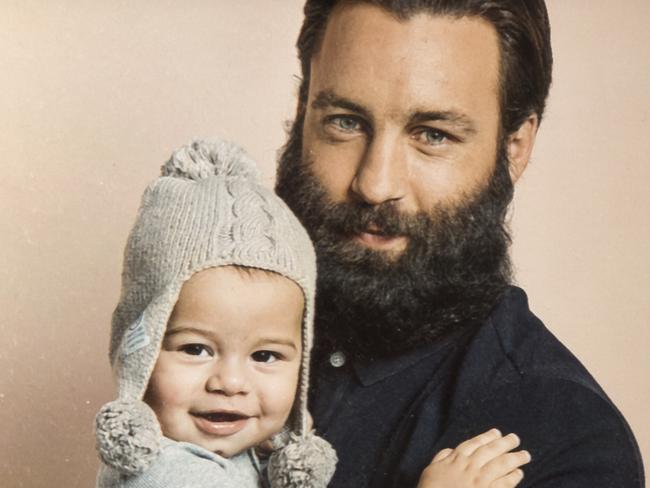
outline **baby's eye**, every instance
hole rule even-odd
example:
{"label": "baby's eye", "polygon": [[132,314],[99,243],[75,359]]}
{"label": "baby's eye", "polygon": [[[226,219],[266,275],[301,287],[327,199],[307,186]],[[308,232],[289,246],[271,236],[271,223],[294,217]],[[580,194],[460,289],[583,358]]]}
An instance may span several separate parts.
{"label": "baby's eye", "polygon": [[208,347],[203,344],[197,343],[193,343],[189,344],[185,344],[180,347],[179,350],[189,355],[195,356],[206,357],[214,355],[213,351]]}
{"label": "baby's eye", "polygon": [[251,356],[255,362],[270,363],[274,362],[280,359],[280,354],[272,351],[264,350],[254,352]]}

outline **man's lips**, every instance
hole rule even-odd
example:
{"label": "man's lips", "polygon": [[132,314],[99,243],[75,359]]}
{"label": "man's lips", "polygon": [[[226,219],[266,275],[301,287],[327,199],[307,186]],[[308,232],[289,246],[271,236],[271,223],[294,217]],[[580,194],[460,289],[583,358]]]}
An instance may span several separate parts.
{"label": "man's lips", "polygon": [[379,228],[375,226],[369,226],[366,230],[355,235],[356,240],[366,246],[374,249],[390,251],[401,251],[405,249],[408,241],[407,237],[402,235],[391,235],[383,234]]}
{"label": "man's lips", "polygon": [[246,425],[251,416],[235,411],[227,411],[194,412],[190,413],[197,428],[206,434],[220,436],[228,436],[236,433],[243,429]]}

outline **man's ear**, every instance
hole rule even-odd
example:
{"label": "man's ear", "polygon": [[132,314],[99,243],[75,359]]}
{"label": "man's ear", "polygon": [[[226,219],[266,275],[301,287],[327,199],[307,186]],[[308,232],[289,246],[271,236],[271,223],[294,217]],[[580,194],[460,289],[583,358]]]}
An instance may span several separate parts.
{"label": "man's ear", "polygon": [[509,171],[512,182],[515,183],[521,176],[528,165],[535,141],[538,127],[538,116],[532,113],[519,127],[516,131],[509,135],[507,139],[507,152],[509,163]]}

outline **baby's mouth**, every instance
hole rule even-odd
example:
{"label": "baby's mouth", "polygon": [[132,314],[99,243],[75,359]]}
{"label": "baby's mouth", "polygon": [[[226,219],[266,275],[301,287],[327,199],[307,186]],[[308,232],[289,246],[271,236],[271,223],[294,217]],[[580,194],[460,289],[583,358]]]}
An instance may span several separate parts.
{"label": "baby's mouth", "polygon": [[235,422],[239,420],[244,420],[250,417],[246,415],[238,412],[232,412],[219,411],[215,412],[190,412],[193,416],[205,419],[211,422]]}
{"label": "baby's mouth", "polygon": [[199,430],[212,436],[228,436],[236,433],[244,428],[252,417],[241,412],[233,411],[210,411],[208,412],[190,412],[196,426]]}

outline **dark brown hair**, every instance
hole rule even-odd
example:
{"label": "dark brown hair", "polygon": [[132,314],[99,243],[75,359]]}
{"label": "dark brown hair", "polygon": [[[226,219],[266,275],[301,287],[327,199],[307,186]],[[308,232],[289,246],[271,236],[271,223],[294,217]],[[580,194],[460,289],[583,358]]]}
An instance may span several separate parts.
{"label": "dark brown hair", "polygon": [[[477,16],[487,21],[496,29],[500,42],[501,64],[500,68],[501,114],[501,128],[504,135],[512,133],[532,114],[536,114],[541,122],[551,81],[552,57],[548,16],[544,0],[356,0],[372,4],[384,9],[400,20],[406,20],[418,13],[424,12],[434,15],[461,17]],[[333,9],[342,0],[307,0],[304,9],[305,16],[297,45],[303,76],[299,93],[299,107],[303,107],[307,99],[310,74],[310,64],[313,54],[318,48],[328,19]]]}

